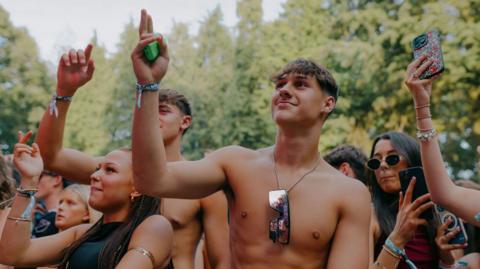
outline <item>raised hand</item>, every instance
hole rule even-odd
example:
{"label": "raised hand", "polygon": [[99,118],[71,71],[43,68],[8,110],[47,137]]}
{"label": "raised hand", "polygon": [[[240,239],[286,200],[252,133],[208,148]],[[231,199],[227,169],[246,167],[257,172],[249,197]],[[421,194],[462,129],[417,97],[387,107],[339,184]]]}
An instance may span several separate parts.
{"label": "raised hand", "polygon": [[23,187],[27,186],[31,187],[35,187],[38,183],[38,179],[43,171],[43,163],[38,146],[35,142],[30,148],[26,143],[32,135],[31,131],[24,135],[20,130],[18,133],[18,143],[14,147],[14,163],[16,167],[19,171],[22,176],[21,183]]}
{"label": "raised hand", "polygon": [[402,248],[407,242],[411,240],[413,236],[419,225],[427,225],[427,220],[419,218],[419,217],[424,211],[433,206],[433,202],[429,200],[431,199],[429,194],[425,194],[419,197],[414,201],[412,203],[412,198],[413,190],[416,180],[414,177],[410,182],[404,196],[400,193],[399,205],[399,209],[397,215],[396,223],[394,229],[390,235],[390,240],[397,246]]}
{"label": "raised hand", "polygon": [[405,79],[405,84],[410,91],[413,97],[416,106],[420,106],[424,105],[429,104],[432,88],[432,82],[440,76],[438,75],[428,79],[421,79],[419,78],[422,73],[430,67],[433,62],[425,59],[428,58],[424,55],[415,60],[407,66],[407,73]]}
{"label": "raised hand", "polygon": [[57,94],[61,96],[73,96],[78,88],[85,84],[92,78],[94,70],[94,62],[91,58],[91,54],[93,47],[90,43],[84,50],[71,50],[67,53],[63,54],[58,65],[57,76]]}
{"label": "raised hand", "polygon": [[[152,17],[148,14],[146,10],[141,10],[141,17],[139,29],[139,42],[132,52],[131,57],[133,67],[138,83],[141,84],[158,83],[163,78],[167,71],[169,60],[167,45],[162,35],[155,35],[153,32],[153,24]],[[149,63],[146,59],[143,53],[143,49],[150,43],[156,41],[160,44],[160,55],[153,63]]]}

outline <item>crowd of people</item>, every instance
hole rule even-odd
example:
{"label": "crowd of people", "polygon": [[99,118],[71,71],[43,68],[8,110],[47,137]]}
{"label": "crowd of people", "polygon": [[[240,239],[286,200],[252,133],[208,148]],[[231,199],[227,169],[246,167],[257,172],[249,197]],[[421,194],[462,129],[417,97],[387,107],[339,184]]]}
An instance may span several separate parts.
{"label": "crowd of people", "polygon": [[[92,78],[95,70],[91,44],[83,50],[72,50],[62,55],[58,67],[56,89],[36,133],[35,142],[30,144],[31,132],[20,132],[11,160],[0,158],[0,232],[0,262],[4,267],[93,268],[332,268],[396,268],[423,269],[480,268],[480,254],[464,252],[469,242],[452,241],[463,229],[450,229],[453,219],[442,221],[425,215],[439,205],[473,227],[480,226],[480,193],[474,184],[462,181],[457,186],[449,176],[442,158],[429,106],[433,83],[438,76],[422,80],[421,75],[433,63],[424,56],[413,61],[406,69],[405,83],[412,96],[418,132],[416,139],[402,132],[392,131],[380,134],[374,139],[369,157],[353,145],[341,145],[324,155],[319,154],[318,147],[324,124],[337,103],[339,88],[332,74],[325,68],[310,60],[296,59],[286,65],[273,79],[275,87],[271,101],[272,118],[278,128],[273,146],[260,149],[229,146],[214,151],[195,161],[186,160],[181,153],[182,138],[194,119],[189,100],[177,90],[161,89],[159,84],[167,72],[169,61],[168,46],[163,37],[154,33],[152,17],[142,9],[139,30],[139,40],[130,57],[136,80],[136,100],[134,104],[131,146],[113,150],[105,156],[95,157],[74,149],[64,148],[62,141],[69,106],[78,90]],[[429,192],[414,198],[415,186],[420,179],[412,178],[403,190],[399,173],[407,168],[422,167]],[[159,42],[160,54],[153,62],[144,57],[144,48],[153,42]]]}

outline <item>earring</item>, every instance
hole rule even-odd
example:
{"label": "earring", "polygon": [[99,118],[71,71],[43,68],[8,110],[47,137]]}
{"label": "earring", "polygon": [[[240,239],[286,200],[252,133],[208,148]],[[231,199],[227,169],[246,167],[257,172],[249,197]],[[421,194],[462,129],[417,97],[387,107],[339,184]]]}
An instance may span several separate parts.
{"label": "earring", "polygon": [[130,199],[133,204],[135,197],[133,193],[130,194]]}

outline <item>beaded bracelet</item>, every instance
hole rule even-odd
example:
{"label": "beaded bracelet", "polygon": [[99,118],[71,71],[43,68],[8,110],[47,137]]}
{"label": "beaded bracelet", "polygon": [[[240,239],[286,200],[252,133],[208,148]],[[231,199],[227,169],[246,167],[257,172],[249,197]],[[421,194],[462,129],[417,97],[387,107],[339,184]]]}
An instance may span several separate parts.
{"label": "beaded bracelet", "polygon": [[422,142],[427,142],[437,135],[436,129],[432,128],[433,129],[422,130],[418,130],[417,133],[417,138]]}
{"label": "beaded bracelet", "polygon": [[396,254],[402,257],[402,258],[408,266],[411,269],[417,269],[417,268],[414,263],[410,260],[406,254],[405,250],[398,247],[389,239],[387,239],[384,246]]}

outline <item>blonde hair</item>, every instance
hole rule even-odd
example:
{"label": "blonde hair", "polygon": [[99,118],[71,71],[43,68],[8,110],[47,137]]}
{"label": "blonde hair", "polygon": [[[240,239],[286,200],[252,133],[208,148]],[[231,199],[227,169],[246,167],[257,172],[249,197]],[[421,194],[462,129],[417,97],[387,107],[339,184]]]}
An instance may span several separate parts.
{"label": "blonde hair", "polygon": [[93,224],[94,223],[98,221],[101,217],[102,213],[92,208],[88,203],[90,195],[90,188],[88,185],[78,184],[74,184],[67,186],[63,191],[70,190],[78,194],[87,207],[89,215],[89,223]]}

